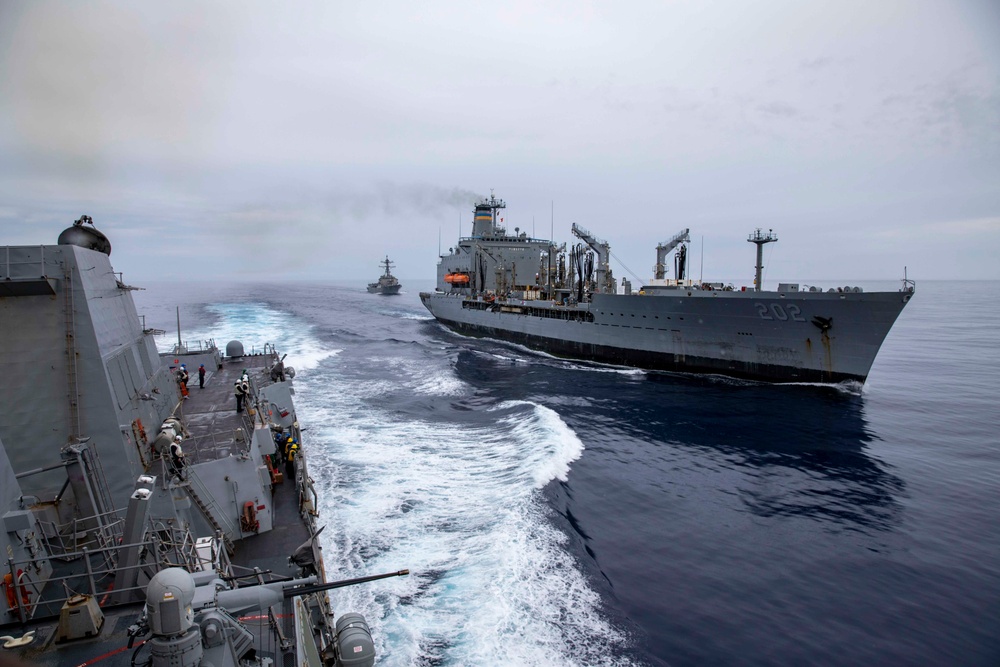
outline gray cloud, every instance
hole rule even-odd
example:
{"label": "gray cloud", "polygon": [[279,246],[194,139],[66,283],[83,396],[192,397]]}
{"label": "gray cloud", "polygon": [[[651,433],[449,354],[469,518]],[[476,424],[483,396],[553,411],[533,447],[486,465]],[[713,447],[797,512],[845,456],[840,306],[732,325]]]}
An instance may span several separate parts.
{"label": "gray cloud", "polygon": [[802,60],[800,62],[801,67],[810,70],[817,70],[826,68],[831,66],[834,62],[834,58],[823,56],[825,57],[818,57]]}
{"label": "gray cloud", "polygon": [[791,105],[781,102],[776,101],[756,106],[758,110],[765,114],[785,118],[791,118],[801,116],[800,111]]}
{"label": "gray cloud", "polygon": [[[201,271],[228,276],[256,265],[247,259],[269,252],[273,276],[367,277],[385,252],[393,256],[400,277],[432,277],[439,229],[446,248],[469,223],[473,201],[493,189],[510,203],[506,216],[523,229],[547,229],[554,200],[556,236],[565,240],[571,220],[608,239],[628,266],[647,266],[653,245],[685,225],[707,236],[706,268],[723,274],[748,264],[744,238],[754,225],[774,226],[782,234],[776,272],[895,278],[898,256],[862,264],[843,229],[878,238],[908,222],[916,231],[906,239],[909,266],[942,272],[934,224],[1000,216],[1000,28],[986,20],[996,11],[962,5],[914,5],[908,2],[722,4],[636,2],[593,4],[565,3],[440,4],[303,2],[291,7],[226,2],[137,5],[121,2],[0,4],[0,216],[8,242],[46,242],[85,211],[115,236],[116,264],[141,275],[148,268],[139,256],[187,257],[191,247],[212,249]],[[981,245],[997,242],[991,227],[974,227],[983,235],[961,234],[955,251],[979,258]],[[1000,277],[995,261],[962,267],[984,277]]]}

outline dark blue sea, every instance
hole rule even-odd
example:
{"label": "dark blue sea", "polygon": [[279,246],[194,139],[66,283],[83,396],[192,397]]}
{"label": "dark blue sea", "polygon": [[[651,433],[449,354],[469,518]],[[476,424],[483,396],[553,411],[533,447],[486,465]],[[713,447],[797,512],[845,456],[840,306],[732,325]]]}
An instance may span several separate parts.
{"label": "dark blue sea", "polygon": [[174,306],[179,306],[185,341],[241,339],[248,349],[273,342],[296,370],[297,402],[313,477],[319,490],[328,576],[343,578],[410,568],[411,576],[339,590],[332,597],[336,611],[362,611],[373,627],[381,665],[1000,665],[1000,283],[923,282],[888,337],[865,386],[779,385],[638,371],[556,359],[503,343],[457,336],[438,325],[419,303],[418,292],[432,284],[408,283],[399,297],[368,295],[360,284],[154,285],[136,297],[147,324],[170,330],[159,342],[166,348],[176,337]]}

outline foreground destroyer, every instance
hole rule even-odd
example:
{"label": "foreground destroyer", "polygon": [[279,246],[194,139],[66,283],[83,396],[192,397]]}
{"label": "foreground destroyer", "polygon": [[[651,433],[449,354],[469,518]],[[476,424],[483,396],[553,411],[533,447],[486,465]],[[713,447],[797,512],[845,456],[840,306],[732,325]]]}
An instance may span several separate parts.
{"label": "foreground destroyer", "polygon": [[[761,290],[762,247],[778,238],[771,232],[756,231],[747,239],[757,246],[756,280],[750,289],[687,279],[687,229],[658,246],[654,278],[635,292],[625,279],[620,290],[610,267],[610,246],[574,223],[572,233],[583,242],[572,246],[529,237],[517,228],[509,235],[498,214],[506,204],[492,196],[475,206],[472,233],[439,259],[436,292],[419,294],[424,305],[439,321],[458,332],[507,340],[556,355],[656,370],[717,374],[776,382],[818,382],[865,381],[882,342],[914,291],[914,281],[905,279],[899,292],[865,292],[857,287],[821,288],[779,283],[777,291]],[[674,249],[674,278],[667,278],[667,257]]]}
{"label": "foreground destroyer", "polygon": [[[58,245],[5,247],[0,252],[0,402],[0,547],[4,555],[0,626],[0,658],[13,655],[31,665],[372,665],[375,647],[365,620],[358,614],[333,615],[326,590],[407,572],[403,571],[340,582],[327,582],[317,523],[318,497],[307,468],[306,447],[293,402],[293,371],[269,344],[248,355],[239,341],[228,342],[224,356],[211,340],[192,346],[179,342],[170,353],[159,354],[152,338],[158,331],[142,326],[131,291],[110,265],[111,242],[84,216],[60,236]],[[234,385],[239,385],[245,410],[234,411]]]}

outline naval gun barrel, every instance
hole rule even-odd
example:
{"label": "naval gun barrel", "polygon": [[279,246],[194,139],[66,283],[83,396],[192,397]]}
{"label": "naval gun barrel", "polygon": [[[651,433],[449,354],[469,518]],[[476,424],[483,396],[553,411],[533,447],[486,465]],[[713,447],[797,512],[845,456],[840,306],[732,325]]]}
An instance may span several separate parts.
{"label": "naval gun barrel", "polygon": [[408,575],[410,570],[406,569],[394,572],[319,584],[314,576],[217,591],[212,596],[205,596],[195,600],[193,605],[196,610],[210,606],[222,607],[234,614],[238,614],[253,610],[262,609],[278,604],[281,600],[391,577]]}
{"label": "naval gun barrel", "polygon": [[405,576],[409,574],[409,569],[403,569],[396,572],[386,573],[313,585],[309,585],[292,588],[285,588],[283,597],[288,598],[315,593],[387,578],[399,576]]}
{"label": "naval gun barrel", "polygon": [[231,613],[237,615],[248,611],[263,609],[279,603],[282,599],[302,594],[294,591],[300,591],[317,581],[315,576],[245,587],[216,591],[213,600],[205,599],[200,605],[197,600],[194,605],[196,610],[206,606],[216,606],[224,608]]}

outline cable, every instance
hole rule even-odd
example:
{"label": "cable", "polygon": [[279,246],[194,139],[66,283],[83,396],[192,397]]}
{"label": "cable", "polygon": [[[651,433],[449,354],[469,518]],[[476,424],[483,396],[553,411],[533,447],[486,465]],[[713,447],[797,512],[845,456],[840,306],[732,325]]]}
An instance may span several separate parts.
{"label": "cable", "polygon": [[610,256],[617,262],[621,265],[623,269],[633,277],[638,283],[642,283],[643,279],[639,277],[620,260],[614,253],[609,251]]}
{"label": "cable", "polygon": [[772,252],[772,257],[768,258],[766,262],[762,259],[762,263],[764,263],[764,269],[761,280],[762,285],[756,287],[759,289],[763,290],[763,283],[764,283],[772,261],[774,252]]}
{"label": "cable", "polygon": [[148,667],[152,662],[152,655],[145,661],[141,663],[135,662],[141,649],[146,645],[147,640],[141,641],[132,654],[130,663],[131,667]]}

